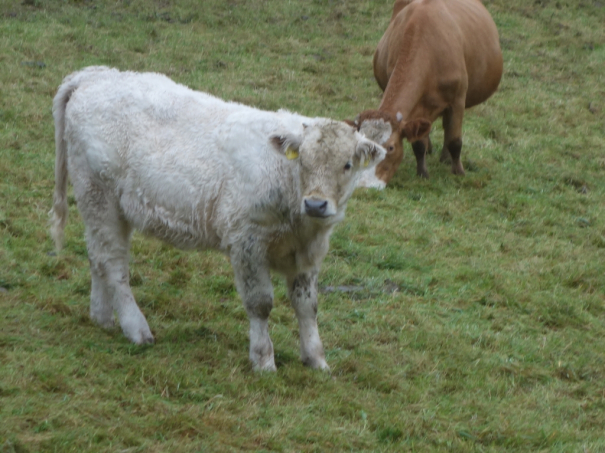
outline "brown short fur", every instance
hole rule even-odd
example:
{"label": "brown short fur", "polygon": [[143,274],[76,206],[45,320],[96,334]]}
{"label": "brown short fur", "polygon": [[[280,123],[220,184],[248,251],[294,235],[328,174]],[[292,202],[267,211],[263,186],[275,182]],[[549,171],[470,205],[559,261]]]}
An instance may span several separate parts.
{"label": "brown short fur", "polygon": [[[407,122],[422,118],[432,123],[441,115],[443,119],[444,141],[441,156],[442,161],[452,159],[452,173],[464,175],[459,150],[462,138],[462,123],[465,109],[484,102],[497,90],[502,74],[503,64],[497,28],[489,13],[479,0],[399,0],[394,3],[392,18],[389,25],[378,45],[373,62],[375,77],[384,94],[377,111],[387,113],[393,117],[399,113],[402,119]],[[394,157],[385,159],[377,168],[376,175],[387,183],[392,177],[403,156],[403,148],[399,146]],[[424,157],[431,144],[427,136],[424,140],[424,147],[416,146],[415,150],[425,149],[416,153],[418,175],[428,177]],[[364,112],[359,118],[374,117],[377,113]]]}

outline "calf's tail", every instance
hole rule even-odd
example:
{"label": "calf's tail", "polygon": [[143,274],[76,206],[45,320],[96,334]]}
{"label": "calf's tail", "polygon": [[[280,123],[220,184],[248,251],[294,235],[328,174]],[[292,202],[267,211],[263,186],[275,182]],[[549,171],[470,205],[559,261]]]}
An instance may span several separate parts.
{"label": "calf's tail", "polygon": [[67,161],[67,154],[66,143],[64,139],[65,125],[65,116],[66,106],[73,91],[76,87],[69,83],[71,80],[66,80],[59,88],[53,102],[53,114],[55,126],[55,148],[56,152],[55,163],[55,187],[53,199],[53,206],[49,214],[51,216],[50,225],[50,232],[54,242],[57,252],[62,248],[64,235],[64,229],[68,215],[67,192],[67,182],[68,178]]}
{"label": "calf's tail", "polygon": [[53,206],[49,214],[51,216],[50,223],[50,233],[53,239],[57,252],[62,248],[64,236],[64,229],[68,214],[67,191],[68,174],[67,161],[67,148],[65,138],[65,116],[67,104],[72,94],[79,86],[82,80],[87,77],[93,72],[105,69],[101,67],[91,67],[70,75],[65,78],[53,100],[53,114],[55,126],[55,147],[56,151],[55,164],[55,187],[53,201]]}
{"label": "calf's tail", "polygon": [[92,66],[69,75],[63,80],[53,101],[53,114],[55,126],[55,146],[56,150],[55,165],[55,187],[53,201],[53,206],[49,213],[50,217],[50,232],[57,251],[62,248],[64,236],[64,229],[68,214],[67,191],[68,174],[67,161],[67,145],[65,139],[65,117],[67,105],[74,91],[86,80],[101,76],[112,69],[101,66]]}

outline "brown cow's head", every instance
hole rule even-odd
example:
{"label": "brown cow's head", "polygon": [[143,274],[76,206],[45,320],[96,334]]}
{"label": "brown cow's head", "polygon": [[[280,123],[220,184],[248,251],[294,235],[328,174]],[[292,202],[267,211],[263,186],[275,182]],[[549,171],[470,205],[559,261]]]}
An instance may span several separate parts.
{"label": "brown cow's head", "polygon": [[365,187],[384,188],[396,171],[403,158],[403,138],[411,142],[422,139],[430,133],[431,123],[424,119],[418,119],[405,122],[399,114],[393,115],[387,112],[375,110],[368,110],[361,113],[354,122],[360,133],[364,135],[371,140],[382,145],[387,151],[386,157],[376,168],[374,172],[364,172],[358,186]]}
{"label": "brown cow's head", "polygon": [[302,135],[284,134],[273,135],[270,140],[274,148],[287,159],[296,161],[299,167],[301,194],[301,211],[316,222],[326,225],[334,224],[343,219],[347,202],[357,185],[359,177],[363,170],[371,169],[384,158],[386,152],[382,146],[368,139],[346,123],[321,118],[314,120],[304,128]]}

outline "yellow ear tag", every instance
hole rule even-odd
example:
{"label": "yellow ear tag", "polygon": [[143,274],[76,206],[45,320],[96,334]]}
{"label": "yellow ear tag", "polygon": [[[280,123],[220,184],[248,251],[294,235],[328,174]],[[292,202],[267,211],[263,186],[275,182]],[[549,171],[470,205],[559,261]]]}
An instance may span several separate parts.
{"label": "yellow ear tag", "polygon": [[369,160],[367,159],[365,160],[364,161],[363,167],[364,165],[364,167],[368,167],[369,163]]}
{"label": "yellow ear tag", "polygon": [[298,158],[299,156],[299,155],[298,151],[290,147],[288,147],[285,152],[285,155],[288,160],[293,160]]}

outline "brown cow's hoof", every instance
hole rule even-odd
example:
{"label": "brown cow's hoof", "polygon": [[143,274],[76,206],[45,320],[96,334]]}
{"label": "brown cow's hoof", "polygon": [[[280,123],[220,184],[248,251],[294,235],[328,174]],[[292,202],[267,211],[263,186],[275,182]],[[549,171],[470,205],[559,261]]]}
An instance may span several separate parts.
{"label": "brown cow's hoof", "polygon": [[463,176],[465,176],[465,171],[463,168],[461,163],[458,164],[460,165],[452,165],[452,173],[456,175]]}
{"label": "brown cow's hoof", "polygon": [[441,152],[440,157],[440,162],[445,163],[450,163],[451,161],[451,156],[449,152],[446,147],[444,147]]}

